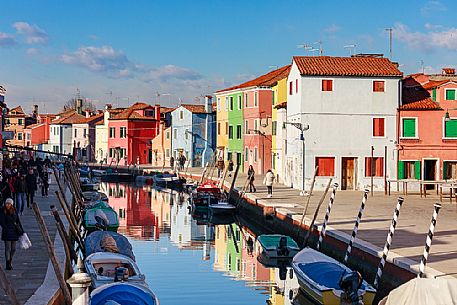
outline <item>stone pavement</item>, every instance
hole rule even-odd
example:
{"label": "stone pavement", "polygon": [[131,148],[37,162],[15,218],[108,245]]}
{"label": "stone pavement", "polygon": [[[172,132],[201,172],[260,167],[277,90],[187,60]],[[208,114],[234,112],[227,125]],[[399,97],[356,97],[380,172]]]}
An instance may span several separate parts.
{"label": "stone pavement", "polygon": [[[396,254],[411,261],[407,262],[413,270],[417,269],[423,251],[433,212],[433,204],[440,201],[435,192],[431,191],[426,198],[420,198],[418,193],[411,192],[405,199],[401,210],[391,248],[390,258]],[[442,207],[439,214],[434,237],[427,265],[429,276],[435,273],[430,268],[449,275],[457,276],[457,207],[456,203],[450,203],[449,198],[443,198]],[[399,194],[392,192],[390,197],[376,191],[373,195],[369,194],[363,217],[358,231],[357,240],[363,240],[370,247],[381,253],[388,231]],[[275,184],[273,188],[273,198],[267,198],[266,187],[262,185],[263,177],[256,177],[257,192],[247,195],[265,205],[274,207],[282,213],[292,215],[294,219],[300,220],[307,198],[299,195],[299,191],[280,184]],[[328,235],[335,231],[351,234],[361,203],[363,191],[342,191],[338,190],[329,220]],[[306,217],[312,217],[323,192],[315,192],[311,198]],[[323,221],[331,189],[320,210],[318,218],[318,225]],[[246,174],[240,174],[235,184],[236,189],[241,189],[246,178]],[[201,174],[202,170],[192,168],[187,171],[192,174]]]}
{"label": "stone pavement", "polygon": [[[21,250],[18,246],[13,261],[13,271],[6,271],[14,289],[21,304],[25,303],[42,284],[47,272],[49,259],[45,244],[38,226],[33,210],[25,207],[24,215],[20,217],[22,224],[32,243],[32,247],[27,250]],[[54,205],[59,206],[58,200],[55,194],[57,187],[54,177],[51,178],[53,182],[50,186],[49,197],[45,198],[41,197],[41,189],[36,193],[35,198],[45,220],[51,239],[54,240],[56,232],[56,228],[54,220],[50,213],[50,205]],[[0,241],[0,263],[5,269],[4,250],[4,243]],[[4,293],[0,287],[0,305],[6,304],[10,304],[8,297]]]}

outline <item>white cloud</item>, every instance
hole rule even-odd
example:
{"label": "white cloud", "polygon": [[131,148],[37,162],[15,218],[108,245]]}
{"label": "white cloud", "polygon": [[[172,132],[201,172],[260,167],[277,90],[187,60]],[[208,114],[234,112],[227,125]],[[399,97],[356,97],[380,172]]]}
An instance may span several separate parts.
{"label": "white cloud", "polygon": [[447,7],[442,3],[440,1],[434,0],[430,0],[432,1],[428,1],[425,6],[421,8],[421,14],[426,16],[430,15],[434,13],[440,12],[447,11]]}
{"label": "white cloud", "polygon": [[47,33],[36,25],[32,25],[26,22],[17,22],[13,24],[13,26],[16,30],[17,33],[24,36],[25,38],[25,42],[28,44],[46,44],[49,38]]}
{"label": "white cloud", "polygon": [[159,68],[153,68],[148,71],[145,76],[145,81],[152,81],[159,80],[165,82],[172,80],[188,80],[192,81],[201,79],[201,75],[198,73],[190,69],[181,67],[174,65],[166,65]]}
{"label": "white cloud", "polygon": [[26,54],[31,56],[34,55],[38,54],[39,52],[40,51],[36,48],[29,48],[26,50]]}
{"label": "white cloud", "polygon": [[323,31],[330,34],[333,34],[341,30],[341,27],[338,26],[334,24],[329,25],[327,28],[326,27]]}
{"label": "white cloud", "polygon": [[6,33],[0,32],[0,46],[11,46],[17,44],[17,42],[14,36]]}
{"label": "white cloud", "polygon": [[407,44],[410,48],[415,49],[430,51],[437,49],[446,49],[450,50],[455,51],[457,50],[457,28],[450,28],[439,30],[429,30],[426,32],[415,32],[411,31],[406,25],[399,23],[392,29],[394,30],[393,35],[394,38]]}

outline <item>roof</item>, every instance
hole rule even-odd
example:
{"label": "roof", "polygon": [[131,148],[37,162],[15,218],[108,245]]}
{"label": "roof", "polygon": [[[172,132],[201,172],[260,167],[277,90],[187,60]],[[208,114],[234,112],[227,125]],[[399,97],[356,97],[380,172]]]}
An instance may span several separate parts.
{"label": "roof", "polygon": [[404,75],[398,68],[396,64],[392,63],[389,59],[376,57],[342,57],[320,56],[294,56],[292,61],[296,63],[301,75],[312,75],[335,76],[396,76],[400,77]]}
{"label": "roof", "polygon": [[89,124],[94,122],[95,121],[99,120],[99,119],[104,117],[104,114],[102,113],[92,116],[88,117],[89,118],[84,117],[80,120],[74,123],[75,124]]}
{"label": "roof", "polygon": [[234,86],[221,90],[215,92],[219,93],[227,91],[252,87],[272,87],[280,80],[287,77],[290,71],[291,65],[287,65],[260,76],[254,79],[235,86]]}
{"label": "roof", "polygon": [[286,109],[287,107],[287,101],[280,103],[274,106],[273,108],[278,109],[282,109],[282,108]]}
{"label": "roof", "polygon": [[402,110],[443,110],[438,104],[430,98],[427,98],[420,100],[402,105],[400,108]]}
{"label": "roof", "polygon": [[76,111],[72,110],[72,112],[68,111],[64,112],[64,115],[59,118],[52,121],[51,120],[51,124],[73,124],[79,121],[85,117],[83,116],[78,114]]}
{"label": "roof", "polygon": [[164,107],[160,107],[160,113],[166,113],[174,111],[176,108]]}
{"label": "roof", "polygon": [[199,105],[185,104],[181,104],[181,106],[185,108],[191,112],[194,113],[206,113],[205,109],[205,105]]}
{"label": "roof", "polygon": [[11,111],[8,112],[12,112],[15,111],[19,114],[20,113],[25,114],[21,106],[17,106],[15,107],[9,110]]}
{"label": "roof", "polygon": [[452,80],[442,80],[434,81],[436,80],[432,80],[422,85],[422,87],[426,90],[430,90],[437,87],[442,85],[451,81]]}
{"label": "roof", "polygon": [[134,111],[137,110],[143,110],[152,106],[145,103],[137,102],[128,108],[124,109],[119,113],[110,118],[110,120],[121,120],[134,119],[155,120],[155,117],[146,117],[139,114]]}
{"label": "roof", "polygon": [[400,106],[400,110],[442,110],[438,103],[437,103],[430,97],[430,92],[423,87],[423,86],[418,83],[417,82],[415,86],[411,86],[412,81],[410,85],[403,85],[402,92],[402,105]]}

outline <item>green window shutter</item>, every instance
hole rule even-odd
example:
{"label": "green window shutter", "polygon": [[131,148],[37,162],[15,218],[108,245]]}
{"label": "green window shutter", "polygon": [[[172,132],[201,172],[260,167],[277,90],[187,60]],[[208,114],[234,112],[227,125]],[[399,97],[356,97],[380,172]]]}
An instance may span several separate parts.
{"label": "green window shutter", "polygon": [[455,100],[455,90],[446,90],[446,100]]}
{"label": "green window shutter", "polygon": [[398,179],[404,179],[404,161],[398,161]]}
{"label": "green window shutter", "polygon": [[415,161],[415,178],[419,180],[421,179],[421,161]]}
{"label": "green window shutter", "polygon": [[447,172],[447,162],[443,162],[443,166],[442,179],[447,179],[446,170]]}
{"label": "green window shutter", "polygon": [[445,121],[445,137],[453,138],[457,137],[457,120],[448,120],[450,121]]}
{"label": "green window shutter", "polygon": [[435,87],[432,91],[432,97],[433,101],[436,101],[436,89]]}
{"label": "green window shutter", "polygon": [[416,137],[416,120],[412,118],[410,119],[403,119],[403,137]]}

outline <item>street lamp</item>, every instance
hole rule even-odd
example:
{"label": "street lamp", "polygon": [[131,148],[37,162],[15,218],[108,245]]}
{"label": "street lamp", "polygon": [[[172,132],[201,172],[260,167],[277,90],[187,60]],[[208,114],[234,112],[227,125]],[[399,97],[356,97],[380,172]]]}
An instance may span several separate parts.
{"label": "street lamp", "polygon": [[309,126],[307,123],[306,125],[301,123],[288,122],[284,122],[283,124],[283,128],[286,128],[286,125],[291,125],[300,130],[300,139],[302,142],[302,171],[303,169],[302,178],[302,190],[301,195],[304,196],[305,194],[305,144],[304,131],[309,130]]}
{"label": "street lamp", "polygon": [[262,136],[262,165],[261,167],[262,171],[262,175],[265,174],[264,165],[265,164],[264,161],[265,154],[264,147],[264,140],[266,136],[265,132],[259,131],[261,130],[253,129],[248,129],[248,133],[250,134],[251,132]]}

